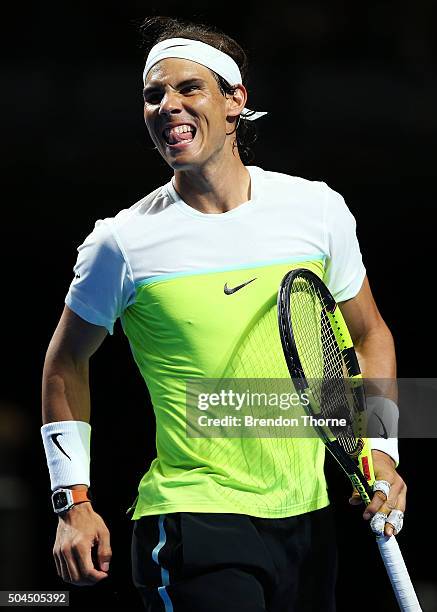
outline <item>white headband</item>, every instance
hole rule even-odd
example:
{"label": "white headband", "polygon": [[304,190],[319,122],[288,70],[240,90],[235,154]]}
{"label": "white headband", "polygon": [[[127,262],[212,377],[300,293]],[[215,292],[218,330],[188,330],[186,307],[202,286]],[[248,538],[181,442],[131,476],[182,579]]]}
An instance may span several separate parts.
{"label": "white headband", "polygon": [[[212,70],[222,77],[231,85],[242,84],[242,79],[240,71],[235,61],[227,54],[210,45],[197,40],[182,38],[170,38],[156,44],[150,51],[148,55],[143,73],[143,78],[144,84],[147,75],[152,66],[158,62],[166,58],[176,58],[187,59],[203,65]],[[241,114],[241,118],[247,120],[255,120],[267,114],[266,112],[254,112],[245,107]]]}

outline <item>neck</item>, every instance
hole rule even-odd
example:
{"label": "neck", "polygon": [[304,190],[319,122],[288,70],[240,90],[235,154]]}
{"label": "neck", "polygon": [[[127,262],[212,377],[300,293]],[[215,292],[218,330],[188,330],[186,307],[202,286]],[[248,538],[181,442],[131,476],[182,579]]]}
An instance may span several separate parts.
{"label": "neck", "polygon": [[250,174],[239,157],[235,157],[231,160],[219,160],[214,163],[198,169],[193,170],[175,171],[175,188],[185,202],[199,211],[208,214],[219,214],[230,210],[249,200],[251,196]]}

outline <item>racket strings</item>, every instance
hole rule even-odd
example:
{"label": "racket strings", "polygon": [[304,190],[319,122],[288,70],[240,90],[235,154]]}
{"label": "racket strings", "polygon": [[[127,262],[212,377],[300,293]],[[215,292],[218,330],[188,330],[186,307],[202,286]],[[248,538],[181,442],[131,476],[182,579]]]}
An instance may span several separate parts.
{"label": "racket strings", "polygon": [[358,445],[353,428],[353,411],[354,403],[347,385],[348,373],[343,354],[338,344],[326,307],[323,297],[318,289],[306,279],[299,278],[297,282],[293,282],[290,293],[290,313],[296,346],[307,380],[318,414],[324,418],[346,419],[346,427],[330,427],[331,431],[345,451],[351,455],[355,454]]}

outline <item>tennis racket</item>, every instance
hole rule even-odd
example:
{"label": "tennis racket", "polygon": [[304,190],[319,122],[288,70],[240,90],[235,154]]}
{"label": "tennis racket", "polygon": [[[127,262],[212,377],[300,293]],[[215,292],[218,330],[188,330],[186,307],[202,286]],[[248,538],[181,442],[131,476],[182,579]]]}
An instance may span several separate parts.
{"label": "tennis racket", "polygon": [[[277,302],[279,330],[286,363],[296,390],[309,398],[309,402],[303,406],[319,436],[347,475],[365,504],[369,504],[373,496],[372,486],[375,479],[369,442],[365,437],[365,424],[366,404],[362,377],[350,335],[339,308],[330,292],[318,276],[306,269],[302,268],[288,272],[281,282]],[[422,610],[418,600],[395,536],[387,537],[381,534],[376,540],[400,609],[404,612],[416,612]],[[339,427],[326,425],[340,422],[340,417],[347,425]]]}

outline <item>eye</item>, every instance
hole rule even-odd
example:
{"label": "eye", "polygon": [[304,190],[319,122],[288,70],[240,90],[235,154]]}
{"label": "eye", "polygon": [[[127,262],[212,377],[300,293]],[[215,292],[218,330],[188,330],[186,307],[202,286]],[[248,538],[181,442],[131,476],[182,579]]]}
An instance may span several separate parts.
{"label": "eye", "polygon": [[193,85],[188,85],[184,87],[181,89],[181,93],[186,94],[186,93],[190,93],[194,91],[199,89],[200,88],[196,85],[192,84]]}
{"label": "eye", "polygon": [[154,91],[150,91],[152,92],[144,92],[143,96],[144,100],[145,103],[154,105],[159,104],[161,99],[162,95],[160,92]]}

